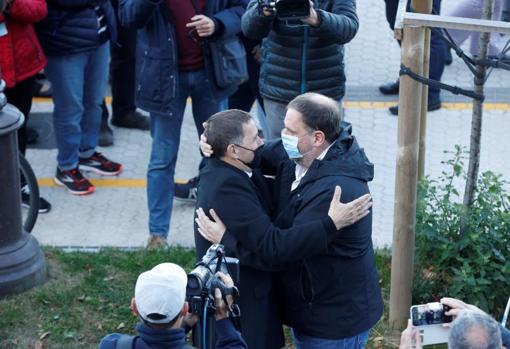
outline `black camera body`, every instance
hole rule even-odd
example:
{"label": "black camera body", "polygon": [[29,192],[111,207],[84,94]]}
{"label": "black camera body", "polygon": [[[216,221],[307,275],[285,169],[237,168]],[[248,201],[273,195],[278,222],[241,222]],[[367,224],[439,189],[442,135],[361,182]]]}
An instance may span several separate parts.
{"label": "black camera body", "polygon": [[309,0],[258,0],[259,8],[259,12],[268,11],[275,13],[278,18],[282,20],[297,20],[309,17],[310,15],[310,4]]}
{"label": "black camera body", "polygon": [[235,284],[238,284],[239,278],[239,261],[235,258],[225,256],[224,246],[219,244],[213,244],[202,258],[202,259],[188,275],[188,279],[186,291],[186,297],[189,304],[189,312],[202,317],[205,309],[210,317],[214,314],[214,289],[219,288],[223,296],[232,295],[236,298],[239,295],[236,287],[229,288],[215,275],[218,271],[231,276]]}

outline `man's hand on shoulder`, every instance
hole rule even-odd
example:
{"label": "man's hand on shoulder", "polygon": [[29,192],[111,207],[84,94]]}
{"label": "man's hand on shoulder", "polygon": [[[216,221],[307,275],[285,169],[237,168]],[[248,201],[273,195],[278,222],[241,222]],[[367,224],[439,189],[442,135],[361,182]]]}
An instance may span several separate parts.
{"label": "man's hand on shoulder", "polygon": [[334,194],[330,204],[328,215],[333,221],[338,231],[339,230],[347,226],[351,225],[360,220],[369,214],[369,210],[372,206],[371,196],[368,193],[346,204],[340,202],[341,194],[341,188],[336,185]]}
{"label": "man's hand on shoulder", "polygon": [[201,207],[196,210],[197,216],[195,220],[197,224],[199,232],[204,238],[212,243],[220,243],[226,231],[226,227],[214,210],[215,209],[210,209],[209,212],[211,216],[214,220],[211,220],[205,213]]}
{"label": "man's hand on shoulder", "polygon": [[[232,295],[228,295],[225,297],[227,302],[226,304],[224,300],[221,292],[219,288],[214,289],[215,305],[216,309],[215,318],[218,321],[229,317],[229,309],[233,302],[234,301]],[[234,286],[233,280],[230,276],[220,272],[215,275],[217,275],[227,288],[230,288]]]}

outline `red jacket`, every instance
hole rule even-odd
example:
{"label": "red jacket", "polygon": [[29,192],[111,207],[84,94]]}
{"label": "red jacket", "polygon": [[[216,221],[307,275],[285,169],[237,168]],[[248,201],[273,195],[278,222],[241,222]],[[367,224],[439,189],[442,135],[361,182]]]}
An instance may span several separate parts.
{"label": "red jacket", "polygon": [[36,36],[32,23],[39,21],[46,17],[47,12],[47,8],[45,0],[14,0],[11,5],[4,14],[0,14],[0,23],[5,23],[8,33],[7,35],[0,37],[0,63],[2,79],[6,82],[7,87],[12,87],[19,82],[36,74],[46,65],[46,58]]}

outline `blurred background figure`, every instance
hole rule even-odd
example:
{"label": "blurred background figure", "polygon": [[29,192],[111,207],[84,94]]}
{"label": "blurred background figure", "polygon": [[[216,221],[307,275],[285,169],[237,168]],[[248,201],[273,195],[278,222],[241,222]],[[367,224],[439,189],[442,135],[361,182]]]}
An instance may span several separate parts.
{"label": "blurred background figure", "polygon": [[[447,52],[447,46],[445,42],[442,38],[438,28],[434,28],[431,32],[429,78],[433,80],[440,81],[443,74]],[[386,18],[392,31],[394,30],[395,23],[399,0],[385,0],[385,6]],[[428,104],[427,111],[433,111],[441,108],[440,89],[429,87],[428,94]],[[379,89],[382,94],[389,95],[395,95],[399,93],[399,78],[394,82],[392,82],[379,86]],[[433,0],[433,14],[440,14],[441,0]],[[398,115],[398,104],[389,108],[390,113],[393,115]],[[410,3],[408,1],[408,12],[409,10]]]}
{"label": "blurred background figure", "polygon": [[[46,0],[5,0],[6,7],[4,14],[0,13],[0,65],[2,77],[6,84],[5,94],[9,103],[17,107],[23,114],[25,118],[23,125],[18,131],[18,147],[21,154],[25,155],[27,146],[27,124],[32,104],[32,98],[36,90],[35,76],[46,64],[46,59],[36,35],[32,24],[45,18],[47,11]],[[28,206],[30,198],[25,178],[21,174],[21,194],[23,206]],[[39,204],[39,213],[49,212],[51,208],[50,202],[41,197]]]}
{"label": "blurred background figure", "polygon": [[66,188],[71,194],[82,195],[94,192],[94,185],[82,175],[82,170],[109,176],[116,175],[122,171],[122,165],[108,159],[96,150],[102,113],[101,105],[106,92],[109,52],[109,39],[116,40],[116,22],[111,3],[106,0],[49,0],[48,5],[48,14],[45,20],[38,24],[37,31],[43,48],[48,58],[48,62],[45,73],[52,85],[54,106],[53,119],[58,152],[57,159],[58,164],[54,180],[57,184]]}
{"label": "blurred background figure", "polygon": [[[135,80],[136,48],[137,30],[133,27],[125,27],[121,26],[118,16],[119,0],[111,0],[117,20],[117,43],[110,42],[110,81],[112,97],[112,109],[111,124],[115,126],[132,129],[149,130],[149,118],[136,111],[135,100]],[[99,138],[99,146],[111,146],[114,142],[113,132],[108,123],[109,113],[105,103],[103,103],[102,119]]]}

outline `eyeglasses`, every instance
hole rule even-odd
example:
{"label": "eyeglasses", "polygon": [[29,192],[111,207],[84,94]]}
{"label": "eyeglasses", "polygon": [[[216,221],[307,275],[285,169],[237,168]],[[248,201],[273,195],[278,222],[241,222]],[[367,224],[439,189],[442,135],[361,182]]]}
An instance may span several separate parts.
{"label": "eyeglasses", "polygon": [[251,149],[238,144],[234,144],[234,145],[239,147],[248,151],[254,152],[254,154],[256,150]]}

